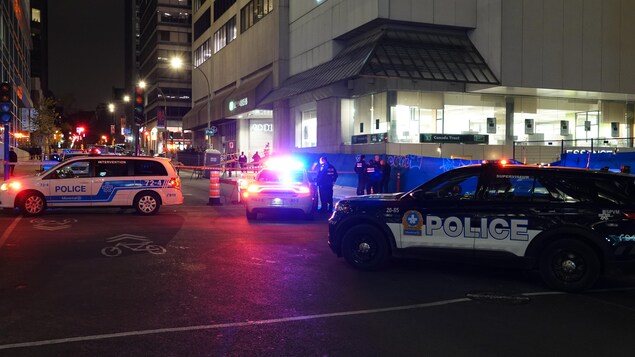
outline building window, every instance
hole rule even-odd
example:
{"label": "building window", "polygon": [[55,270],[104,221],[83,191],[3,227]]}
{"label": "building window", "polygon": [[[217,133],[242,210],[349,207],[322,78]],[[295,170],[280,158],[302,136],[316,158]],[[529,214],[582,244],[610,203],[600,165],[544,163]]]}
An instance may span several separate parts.
{"label": "building window", "polygon": [[194,10],[195,12],[199,10],[204,3],[205,5],[206,0],[195,0],[194,3]]}
{"label": "building window", "polygon": [[163,11],[159,13],[159,22],[163,23],[178,24],[191,24],[191,20],[189,15],[187,12],[169,11]]}
{"label": "building window", "polygon": [[216,53],[223,48],[229,43],[236,38],[237,33],[236,28],[236,18],[232,17],[229,21],[222,26],[219,30],[214,33],[214,53]]}
{"label": "building window", "polygon": [[32,11],[32,16],[31,20],[34,22],[40,23],[41,21],[41,14],[39,9],[33,8]]}
{"label": "building window", "polygon": [[241,9],[241,33],[245,31],[251,27],[261,19],[273,10],[273,0],[252,0],[246,5]]}
{"label": "building window", "polygon": [[194,66],[198,67],[199,66],[212,56],[211,55],[210,40],[208,39],[200,46],[194,51]]}
{"label": "building window", "polygon": [[310,147],[317,147],[317,110],[309,110],[301,112],[300,137],[300,141],[298,139],[299,147],[303,148]]}
{"label": "building window", "polygon": [[214,3],[214,21],[218,20],[236,1],[237,0],[215,0]]}
{"label": "building window", "polygon": [[206,30],[210,28],[211,24],[211,12],[209,7],[195,23],[194,28],[194,38],[195,40],[201,36]]}
{"label": "building window", "polygon": [[166,41],[166,42],[170,41],[170,32],[168,31],[158,31],[159,41]]}

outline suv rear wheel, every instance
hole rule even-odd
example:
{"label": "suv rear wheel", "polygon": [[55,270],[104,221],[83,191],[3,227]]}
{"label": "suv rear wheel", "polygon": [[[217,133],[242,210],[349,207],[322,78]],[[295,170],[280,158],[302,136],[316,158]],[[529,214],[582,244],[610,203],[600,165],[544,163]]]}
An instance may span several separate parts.
{"label": "suv rear wheel", "polygon": [[389,249],[387,241],[381,231],[374,226],[366,224],[353,227],[346,232],[342,239],[342,253],[348,263],[356,268],[364,270],[375,270],[381,268],[385,263],[389,255]]}
{"label": "suv rear wheel", "polygon": [[585,290],[590,287],[596,282],[600,275],[601,265],[598,256],[589,245],[577,240],[571,239],[563,239],[554,242],[547,246],[540,256],[539,265],[540,274],[544,282],[551,288],[562,291],[573,292]]}

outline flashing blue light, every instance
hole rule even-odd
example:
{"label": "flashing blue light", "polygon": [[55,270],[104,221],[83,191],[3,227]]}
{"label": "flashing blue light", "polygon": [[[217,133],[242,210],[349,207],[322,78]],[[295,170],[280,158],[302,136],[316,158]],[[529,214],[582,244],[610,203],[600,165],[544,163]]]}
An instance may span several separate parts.
{"label": "flashing blue light", "polygon": [[265,162],[265,167],[278,171],[285,171],[300,170],[304,168],[304,163],[295,159],[291,158],[271,158]]}

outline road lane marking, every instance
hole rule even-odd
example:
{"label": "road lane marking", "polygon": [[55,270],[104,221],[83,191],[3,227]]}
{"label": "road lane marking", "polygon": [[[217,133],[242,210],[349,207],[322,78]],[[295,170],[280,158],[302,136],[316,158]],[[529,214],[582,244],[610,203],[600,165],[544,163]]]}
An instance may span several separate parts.
{"label": "road lane marking", "polygon": [[2,248],[4,244],[11,234],[17,225],[20,220],[21,220],[22,216],[21,215],[17,217],[16,217],[4,233],[0,237],[0,248]]}
{"label": "road lane marking", "polygon": [[[0,345],[0,350],[41,346],[87,341],[101,340],[115,338],[168,333],[206,330],[227,328],[266,325],[288,322],[312,320],[335,317],[362,315],[427,308],[474,301],[469,298],[458,298],[426,303],[392,307],[349,311],[299,316],[283,318],[261,320],[240,322],[167,328],[133,331],[105,334],[83,336],[18,343]],[[541,292],[537,292],[518,294],[522,296],[534,296],[565,295],[568,293],[553,291],[545,291]],[[586,293],[617,292],[634,291],[635,288],[617,288],[615,289],[606,289],[590,290]]]}

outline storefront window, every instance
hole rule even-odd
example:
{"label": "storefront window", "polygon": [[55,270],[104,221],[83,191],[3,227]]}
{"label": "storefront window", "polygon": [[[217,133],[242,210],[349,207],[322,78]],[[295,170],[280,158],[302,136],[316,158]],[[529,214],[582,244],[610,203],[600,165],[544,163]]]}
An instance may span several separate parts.
{"label": "storefront window", "polygon": [[304,148],[309,147],[317,147],[317,114],[316,110],[310,110],[302,112],[301,117],[301,132],[300,147]]}
{"label": "storefront window", "polygon": [[503,96],[455,93],[446,93],[444,96],[444,120],[442,133],[453,134],[473,134],[488,135],[489,144],[504,144],[505,138],[505,100]]}
{"label": "storefront window", "polygon": [[516,97],[514,104],[515,110],[513,128],[514,141],[530,141],[537,145],[546,144],[552,141],[566,140],[571,146],[588,145],[585,140],[599,137],[600,115],[598,100],[576,100],[560,98]]}

